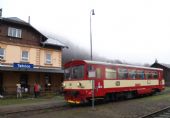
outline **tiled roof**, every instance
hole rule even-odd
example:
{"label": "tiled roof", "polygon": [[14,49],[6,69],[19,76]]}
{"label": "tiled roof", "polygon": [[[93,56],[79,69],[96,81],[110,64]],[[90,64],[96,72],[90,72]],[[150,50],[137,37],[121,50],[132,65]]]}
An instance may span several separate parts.
{"label": "tiled roof", "polygon": [[20,22],[27,24],[30,24],[26,22],[25,21],[20,19],[21,18],[15,17],[9,17],[5,18],[5,19],[13,21]]}
{"label": "tiled roof", "polygon": [[47,44],[48,45],[59,46],[65,48],[69,48],[67,46],[58,40],[51,37],[47,36],[48,39],[44,42],[42,43],[46,45]]}
{"label": "tiled roof", "polygon": [[159,64],[165,67],[170,69],[170,64],[160,63]]}
{"label": "tiled roof", "polygon": [[0,20],[4,21],[18,24],[27,26],[32,28],[47,39],[46,41],[42,42],[43,44],[47,45],[60,46],[58,47],[69,48],[67,46],[58,40],[45,35],[46,34],[42,33],[35,28],[29,23],[25,22],[26,21],[19,19],[21,18],[15,17],[6,17],[8,18],[1,17]]}
{"label": "tiled roof", "polygon": [[13,17],[5,17],[7,18],[1,17],[0,19],[3,21],[5,21],[18,24],[29,26],[31,26],[31,25],[23,20],[19,19],[21,18]]}
{"label": "tiled roof", "polygon": [[31,28],[40,34],[47,39],[47,37],[43,34],[40,32],[29,23],[25,22],[26,21],[19,19],[21,18],[15,17],[6,17],[8,18],[1,17],[0,20],[7,22],[13,23],[21,25],[26,26]]}

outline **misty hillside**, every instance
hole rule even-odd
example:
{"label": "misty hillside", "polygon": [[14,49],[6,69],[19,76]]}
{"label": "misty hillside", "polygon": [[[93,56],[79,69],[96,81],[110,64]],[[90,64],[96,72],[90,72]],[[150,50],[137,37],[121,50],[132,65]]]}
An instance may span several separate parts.
{"label": "misty hillside", "polygon": [[[60,36],[58,36],[54,34],[47,34],[51,36],[49,37],[53,37],[55,40],[59,41],[69,47],[67,48],[63,48],[62,59],[62,65],[63,65],[69,61],[74,60],[90,60],[90,49],[86,49],[81,47],[73,42],[67,39]],[[137,65],[141,66],[145,66],[149,67],[151,65],[147,64],[134,63],[130,63],[123,61],[122,61],[118,59],[109,59],[105,57],[99,56],[99,54],[97,52],[93,51],[93,60],[96,61],[100,61],[112,63],[123,64]]]}
{"label": "misty hillside", "polygon": [[[63,57],[62,55],[63,64],[64,64],[69,61],[77,59],[90,60],[90,50],[88,50],[84,48],[82,48],[72,42],[68,40],[65,42],[65,46],[66,45],[70,48],[66,49],[67,48],[63,49]],[[129,63],[124,61],[122,62],[121,60],[117,59],[109,59],[105,57],[100,56],[97,54],[98,53],[93,51],[93,60],[96,61],[100,61],[112,63],[121,64],[127,64],[132,65],[145,66],[149,67],[151,65],[147,64],[133,63]]]}
{"label": "misty hillside", "polygon": [[[65,45],[67,45],[69,48],[68,49],[66,48],[63,49],[63,53],[62,57],[63,63],[64,64],[69,61],[74,60],[80,59],[83,60],[90,60],[90,48],[89,50],[81,47],[78,46],[80,45],[77,45],[69,40],[64,40],[66,41],[63,41]],[[100,61],[113,63],[117,63],[121,64],[123,63],[119,60],[112,60],[98,55],[97,52],[93,51],[93,60],[96,61]]]}

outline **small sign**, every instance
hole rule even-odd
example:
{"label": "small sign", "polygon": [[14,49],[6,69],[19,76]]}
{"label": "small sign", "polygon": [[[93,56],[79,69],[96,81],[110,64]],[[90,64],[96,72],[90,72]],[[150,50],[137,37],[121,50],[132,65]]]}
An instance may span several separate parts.
{"label": "small sign", "polygon": [[147,80],[147,84],[151,84],[151,80]]}
{"label": "small sign", "polygon": [[115,85],[118,86],[120,86],[120,81],[116,81]]}
{"label": "small sign", "polygon": [[16,68],[25,68],[30,69],[34,67],[34,65],[33,64],[29,64],[17,63],[13,63],[13,67]]}
{"label": "small sign", "polygon": [[88,71],[88,77],[91,78],[95,78],[96,76],[96,72],[94,71]]}

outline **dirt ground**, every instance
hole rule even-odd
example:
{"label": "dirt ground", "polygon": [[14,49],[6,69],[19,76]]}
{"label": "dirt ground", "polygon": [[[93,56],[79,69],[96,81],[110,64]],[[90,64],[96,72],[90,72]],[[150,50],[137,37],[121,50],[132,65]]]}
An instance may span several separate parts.
{"label": "dirt ground", "polygon": [[166,93],[150,96],[139,98],[128,100],[127,100],[112,102],[104,104],[95,105],[95,109],[93,110],[91,106],[83,106],[75,107],[71,109],[67,110],[56,111],[55,109],[51,110],[46,110],[39,112],[29,113],[24,113],[12,115],[4,116],[4,118],[48,118],[138,118],[142,116],[153,112],[159,110],[168,106],[170,106],[170,92],[166,92]]}

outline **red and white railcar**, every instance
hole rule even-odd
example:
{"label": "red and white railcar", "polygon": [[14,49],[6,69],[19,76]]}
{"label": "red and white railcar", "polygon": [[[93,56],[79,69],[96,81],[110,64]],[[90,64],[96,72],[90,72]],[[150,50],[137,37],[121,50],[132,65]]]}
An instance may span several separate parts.
{"label": "red and white railcar", "polygon": [[136,66],[120,64],[114,64],[103,62],[94,61],[82,60],[74,60],[65,64],[65,79],[63,83],[64,95],[66,101],[70,103],[75,103],[77,104],[86,102],[92,99],[92,81],[94,81],[94,93],[95,99],[100,98],[106,99],[109,100],[122,96],[129,98],[133,96],[148,94],[150,94],[162,91],[164,88],[164,80],[162,76],[163,74],[163,70],[158,68],[155,68]]}

